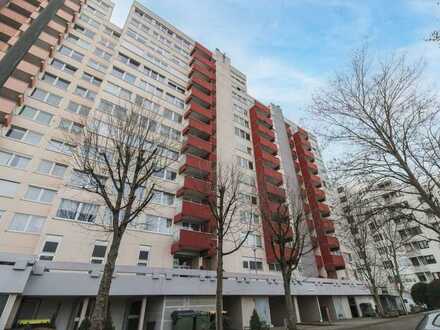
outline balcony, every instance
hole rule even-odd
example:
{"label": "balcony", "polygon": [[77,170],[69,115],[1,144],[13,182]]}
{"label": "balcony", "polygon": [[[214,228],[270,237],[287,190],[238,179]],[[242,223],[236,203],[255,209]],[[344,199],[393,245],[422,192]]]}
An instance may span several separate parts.
{"label": "balcony", "polygon": [[193,85],[189,88],[189,90],[190,94],[186,100],[186,103],[190,102],[192,99],[194,97],[198,99],[204,103],[208,105],[210,105],[213,103],[213,99],[212,95],[209,95],[200,89],[199,89]]}
{"label": "balcony", "polygon": [[319,226],[324,232],[325,233],[334,233],[335,231],[335,226],[333,221],[328,219],[321,219],[319,222]]}
{"label": "balcony", "polygon": [[310,178],[310,180],[312,184],[315,188],[318,188],[322,186],[322,182],[319,176],[315,175],[312,175]]}
{"label": "balcony", "polygon": [[211,192],[211,184],[210,182],[205,180],[199,179],[189,176],[185,176],[184,181],[183,187],[181,188],[176,192],[176,196],[179,197],[186,193],[190,195],[206,196],[207,195]]}
{"label": "balcony", "polygon": [[269,167],[276,170],[277,169],[279,169],[280,165],[280,160],[276,157],[270,154],[263,151],[262,154],[262,159],[268,167]]}
{"label": "balcony", "polygon": [[298,128],[298,134],[303,138],[308,139],[308,135],[307,131],[306,131],[302,128]]}
{"label": "balcony", "polygon": [[255,101],[255,107],[256,111],[264,116],[269,117],[270,117],[270,110],[269,108],[265,106],[261,103],[257,101]]}
{"label": "balcony", "polygon": [[260,123],[264,125],[268,128],[271,129],[273,128],[273,123],[272,119],[269,118],[257,112],[256,115],[256,120],[260,122]]}
{"label": "balcony", "polygon": [[195,63],[194,62],[191,66],[191,70],[189,75],[190,79],[196,72],[201,74],[206,77],[209,81],[214,81],[215,79],[215,72],[209,70],[205,67],[199,64]]}
{"label": "balcony", "polygon": [[337,238],[335,236],[325,235],[326,236],[321,236],[319,239],[320,244],[328,246],[330,250],[338,250],[339,248],[339,242]]}
{"label": "balcony", "polygon": [[212,57],[212,55],[213,55],[211,51],[202,45],[200,43],[196,42],[193,49],[192,49],[190,54],[192,57],[194,53],[195,55],[195,52],[200,52],[206,56],[208,57]]}
{"label": "balcony", "polygon": [[271,142],[274,142],[275,140],[275,135],[273,131],[261,125],[258,125],[257,128],[257,132],[261,137],[265,138]]}
{"label": "balcony", "polygon": [[183,131],[183,135],[190,133],[191,135],[195,135],[202,138],[209,138],[213,133],[212,126],[211,124],[207,124],[203,122],[196,119],[190,118],[188,120],[188,124]]}
{"label": "balcony", "polygon": [[325,217],[330,215],[330,209],[328,205],[324,203],[320,202],[319,204],[318,202],[318,208],[321,214],[321,216]]}
{"label": "balcony", "polygon": [[284,216],[288,215],[288,209],[286,205],[282,203],[276,202],[270,202],[269,200],[268,204],[269,210],[272,215],[272,216],[281,215],[279,216]]}
{"label": "balcony", "polygon": [[176,239],[171,248],[171,252],[173,255],[179,252],[195,252],[202,253],[206,252],[210,256],[215,254],[217,244],[215,235],[210,233],[204,232],[193,231],[184,229],[180,229],[176,238]]}
{"label": "balcony", "polygon": [[2,20],[6,19],[7,21],[8,19],[14,22],[18,25],[21,25],[28,21],[28,17],[22,15],[16,11],[11,10],[10,8],[4,7],[0,12],[0,16],[2,16]]}
{"label": "balcony", "polygon": [[182,153],[188,152],[202,158],[206,157],[208,154],[212,152],[212,143],[203,139],[197,137],[193,135],[187,135],[185,140],[184,141],[182,149]]}
{"label": "balcony", "polygon": [[314,174],[318,174],[318,167],[316,163],[311,162],[307,162],[307,167],[310,172],[310,173]]}
{"label": "balcony", "polygon": [[314,155],[311,151],[307,150],[304,150],[304,156],[310,161],[314,161],[315,159]]}
{"label": "balcony", "polygon": [[193,84],[198,85],[206,89],[207,90],[212,91],[213,88],[212,83],[208,82],[210,81],[205,80],[199,76],[195,75],[194,74],[190,80],[187,90],[189,90]]}
{"label": "balcony", "polygon": [[198,157],[190,154],[186,154],[184,162],[182,166],[181,166],[179,170],[179,174],[186,172],[187,173],[194,174],[205,177],[206,176],[211,172],[211,163],[209,160]]}
{"label": "balcony", "polygon": [[264,167],[263,168],[263,173],[266,177],[268,181],[277,186],[281,185],[283,181],[282,176],[282,174],[270,168]]}
{"label": "balcony", "polygon": [[336,270],[340,270],[345,269],[345,261],[342,255],[332,255],[332,262]]}
{"label": "balcony", "polygon": [[284,190],[284,189],[277,187],[269,183],[267,183],[266,186],[267,193],[275,200],[280,201],[284,201],[286,198],[286,194]]}
{"label": "balcony", "polygon": [[313,191],[317,201],[320,202],[324,201],[326,198],[325,192],[323,190],[319,189],[314,189]]}
{"label": "balcony", "polygon": [[261,148],[268,153],[272,155],[276,155],[278,151],[278,150],[277,146],[273,143],[261,137],[259,137],[258,140]]}
{"label": "balcony", "polygon": [[193,117],[201,121],[206,122],[212,120],[214,117],[213,111],[200,105],[193,100],[191,100],[188,105],[188,110],[185,112],[184,117],[186,119]]}
{"label": "balcony", "polygon": [[206,57],[199,51],[195,51],[192,56],[192,61],[191,59],[190,65],[194,62],[196,61],[201,63],[203,65],[210,69],[215,70],[216,67],[214,62],[210,59]]}
{"label": "balcony", "polygon": [[174,218],[174,222],[177,223],[183,220],[187,220],[195,222],[208,222],[212,220],[212,215],[209,206],[205,204],[201,204],[183,200],[182,203],[182,209],[180,213],[176,214]]}

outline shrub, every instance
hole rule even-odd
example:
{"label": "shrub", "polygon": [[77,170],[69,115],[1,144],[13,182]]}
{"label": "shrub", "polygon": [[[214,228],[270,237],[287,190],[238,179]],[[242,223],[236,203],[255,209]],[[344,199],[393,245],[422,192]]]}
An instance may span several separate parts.
{"label": "shrub", "polygon": [[254,308],[252,315],[251,314],[250,325],[250,330],[262,330],[263,324],[260,319],[258,315],[258,314]]}
{"label": "shrub", "polygon": [[427,287],[427,290],[426,295],[428,304],[430,308],[439,308],[440,306],[440,280],[436,278],[436,280],[431,281]]}
{"label": "shrub", "polygon": [[421,305],[426,304],[428,304],[427,292],[428,288],[428,284],[427,284],[423,282],[418,282],[413,285],[411,289],[411,294],[412,298],[416,303]]}
{"label": "shrub", "polygon": [[79,330],[89,330],[91,326],[91,321],[89,319],[85,318],[81,323],[78,329]]}

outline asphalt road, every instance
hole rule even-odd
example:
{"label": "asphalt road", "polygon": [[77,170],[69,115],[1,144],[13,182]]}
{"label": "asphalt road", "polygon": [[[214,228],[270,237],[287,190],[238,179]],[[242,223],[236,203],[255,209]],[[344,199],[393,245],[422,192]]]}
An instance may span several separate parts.
{"label": "asphalt road", "polygon": [[304,330],[347,330],[351,329],[376,330],[415,330],[415,328],[419,322],[423,318],[423,314],[419,313],[414,315],[402,316],[398,318],[388,319],[355,319],[338,322],[336,322],[332,325],[326,326],[305,326],[303,325],[299,326],[299,329]]}

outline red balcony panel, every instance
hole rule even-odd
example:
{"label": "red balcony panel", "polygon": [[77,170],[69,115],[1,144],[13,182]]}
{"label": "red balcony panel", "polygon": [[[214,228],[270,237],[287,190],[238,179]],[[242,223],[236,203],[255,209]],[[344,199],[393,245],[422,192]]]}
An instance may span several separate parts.
{"label": "red balcony panel", "polygon": [[311,231],[314,230],[315,227],[314,224],[313,220],[309,219],[306,220],[306,221],[308,229]]}
{"label": "red balcony panel", "polygon": [[58,32],[59,33],[64,34],[66,31],[66,26],[63,25],[52,20],[48,23],[48,27]]}
{"label": "red balcony panel", "polygon": [[269,210],[274,216],[276,214],[283,215],[287,214],[288,210],[285,204],[280,203],[276,202],[270,202],[269,200],[268,204]]}
{"label": "red balcony panel", "polygon": [[313,152],[312,152],[308,150],[304,150],[304,154],[306,158],[310,161],[314,161],[315,159]]}
{"label": "red balcony panel", "polygon": [[0,31],[4,34],[8,36],[11,38],[17,35],[18,34],[18,30],[4,23],[0,22]]}
{"label": "red balcony panel", "polygon": [[210,233],[204,232],[193,231],[189,230],[181,229],[179,233],[179,237],[177,241],[172,245],[171,252],[173,254],[184,251],[199,252],[209,251],[215,249],[217,245],[215,235]]}
{"label": "red balcony panel", "polygon": [[325,192],[323,190],[319,189],[315,189],[313,190],[317,201],[320,202],[324,201],[326,197]]}
{"label": "red balcony panel", "polygon": [[195,52],[199,51],[205,54],[206,54],[207,57],[212,57],[213,55],[211,51],[199,43],[197,41],[194,46],[194,47],[191,52],[191,57]]}
{"label": "red balcony panel", "polygon": [[189,176],[185,176],[184,183],[183,187],[179,189],[176,193],[176,196],[180,197],[181,196],[186,192],[199,194],[200,195],[206,195],[210,193],[211,191],[211,183],[208,181],[199,179]]}
{"label": "red balcony panel", "polygon": [[286,124],[287,128],[286,126],[287,135],[290,137],[293,136],[294,133],[293,132],[292,128]]}
{"label": "red balcony panel", "polygon": [[16,69],[22,73],[26,74],[30,76],[35,76],[39,73],[40,69],[39,66],[37,66],[25,61],[19,61],[21,62],[17,65]]}
{"label": "red balcony panel", "polygon": [[199,89],[193,85],[192,85],[189,90],[190,94],[187,99],[187,103],[193,98],[191,97],[195,97],[197,98],[203,102],[209,105],[213,104],[213,99],[211,95],[208,95],[203,92]]}
{"label": "red balcony panel", "polygon": [[184,136],[188,132],[195,132],[196,134],[200,133],[203,136],[209,136],[213,134],[212,126],[211,124],[207,124],[203,122],[196,119],[191,118],[188,120],[188,124],[185,128],[183,132]]}
{"label": "red balcony panel", "polygon": [[322,185],[322,183],[320,177],[315,175],[312,175],[310,180],[311,180],[312,185],[315,187],[321,187]]}
{"label": "red balcony panel", "polygon": [[44,42],[51,46],[56,46],[58,43],[58,39],[55,37],[43,31],[39,36],[39,39]]}
{"label": "red balcony panel", "polygon": [[184,200],[182,202],[182,208],[181,212],[177,214],[174,218],[175,223],[179,222],[183,220],[188,220],[202,222],[208,222],[212,220],[212,215],[209,206],[205,204],[200,204]]}
{"label": "red balcony panel", "polygon": [[303,175],[298,174],[297,177],[299,185],[302,186],[304,184],[304,180],[302,176]]}
{"label": "red balcony panel", "polygon": [[191,169],[191,168],[203,173],[209,173],[211,170],[211,163],[210,161],[190,154],[186,154],[185,157],[185,161],[180,170],[178,171],[181,173],[185,171],[187,169]]}
{"label": "red balcony panel", "polygon": [[261,103],[257,101],[255,101],[255,105],[257,112],[261,113],[262,114],[267,117],[270,117],[271,113],[269,108],[265,106]]}
{"label": "red balcony panel", "polygon": [[190,79],[194,73],[197,72],[203,75],[212,81],[215,80],[215,72],[211,71],[197,63],[193,63],[191,66],[191,70],[189,75]]}
{"label": "red balcony panel", "polygon": [[80,10],[80,5],[70,0],[65,0],[64,5],[69,8],[74,12],[79,12]]}
{"label": "red balcony panel", "polygon": [[316,264],[318,269],[323,268],[323,260],[321,256],[318,255],[316,256],[315,257]]}
{"label": "red balcony panel", "polygon": [[309,170],[312,174],[318,174],[318,167],[316,163],[309,162],[308,161],[307,166]]}
{"label": "red balcony panel", "polygon": [[186,111],[184,115],[185,119],[189,118],[193,114],[197,117],[201,119],[201,120],[208,121],[212,120],[214,117],[213,111],[210,109],[205,108],[200,105],[193,100],[190,100],[188,110]]}
{"label": "red balcony panel", "polygon": [[337,270],[345,269],[345,261],[342,255],[332,255],[332,262],[335,267],[336,271]]}
{"label": "red balcony panel", "polygon": [[260,135],[261,136],[267,139],[271,142],[274,142],[275,140],[275,132],[274,134],[273,130],[269,129],[264,126],[260,125],[257,126],[257,131]]}
{"label": "red balcony panel", "polygon": [[269,183],[268,184],[267,182],[266,187],[267,192],[275,197],[280,200],[285,200],[286,196],[284,189],[280,188]]}
{"label": "red balcony panel", "polygon": [[21,25],[22,24],[28,21],[28,17],[22,15],[6,7],[5,7],[1,9],[0,14],[1,15],[6,17],[12,20]]}
{"label": "red balcony panel", "polygon": [[10,76],[3,86],[3,88],[7,89],[13,92],[18,94],[22,94],[26,91],[29,86],[29,84],[28,83]]}
{"label": "red balcony panel", "polygon": [[324,203],[320,202],[319,204],[318,202],[318,207],[320,212],[322,216],[326,216],[330,215],[330,209],[328,205]]}
{"label": "red balcony panel", "polygon": [[265,125],[269,128],[272,129],[273,127],[273,123],[272,119],[269,118],[264,116],[264,115],[257,113],[256,114],[256,119]]}
{"label": "red balcony panel", "polygon": [[49,57],[49,51],[43,49],[35,45],[33,45],[29,50],[29,54],[33,55],[41,61],[46,61]]}
{"label": "red balcony panel", "polygon": [[330,249],[338,249],[339,247],[339,242],[337,238],[334,236],[327,235],[319,237],[319,243],[323,245],[327,245]]}
{"label": "red balcony panel", "polygon": [[192,85],[195,84],[199,85],[204,88],[208,90],[208,91],[212,91],[213,90],[213,86],[212,83],[199,77],[200,76],[193,75],[190,80],[187,90],[189,90]]}
{"label": "red balcony panel", "polygon": [[216,66],[215,67],[215,62],[212,61],[200,54],[200,52],[195,52],[192,57],[192,61],[191,59],[190,65],[194,62],[198,62],[205,66],[209,69],[211,70],[215,70]]}
{"label": "red balcony panel", "polygon": [[22,8],[23,9],[28,12],[31,13],[37,12],[38,9],[39,8],[24,0],[14,0],[14,5],[15,5]]}
{"label": "red balcony panel", "polygon": [[326,233],[334,233],[335,229],[335,226],[333,221],[328,219],[322,219],[318,222],[319,224],[319,228],[323,230]]}
{"label": "red balcony panel", "polygon": [[276,185],[281,185],[283,181],[282,175],[281,173],[270,168],[264,167],[263,168],[263,172],[266,177],[267,177],[268,181],[269,181]]}
{"label": "red balcony panel", "polygon": [[267,152],[273,155],[276,155],[278,151],[278,149],[276,145],[265,138],[259,137],[258,141],[259,141],[260,146]]}
{"label": "red balcony panel", "polygon": [[307,139],[308,139],[308,135],[307,131],[306,131],[302,128],[298,128],[298,132],[301,136],[302,137],[306,138]]}
{"label": "red balcony panel", "polygon": [[184,152],[189,149],[195,149],[195,151],[200,151],[195,153],[197,154],[202,154],[211,153],[212,151],[212,143],[208,141],[204,140],[192,135],[187,135],[187,136],[184,142],[182,150]]}
{"label": "red balcony panel", "polygon": [[298,173],[300,173],[300,165],[298,161],[296,160],[292,163],[294,163],[295,171]]}
{"label": "red balcony panel", "polygon": [[59,17],[63,19],[67,22],[72,22],[74,17],[71,13],[67,12],[63,7],[58,10],[56,15]]}
{"label": "red balcony panel", "polygon": [[311,236],[310,239],[312,247],[314,248],[318,247],[318,241],[317,237],[313,236]]}
{"label": "red balcony panel", "polygon": [[280,160],[276,157],[268,153],[263,151],[262,154],[262,159],[274,169],[278,169],[280,166]]}

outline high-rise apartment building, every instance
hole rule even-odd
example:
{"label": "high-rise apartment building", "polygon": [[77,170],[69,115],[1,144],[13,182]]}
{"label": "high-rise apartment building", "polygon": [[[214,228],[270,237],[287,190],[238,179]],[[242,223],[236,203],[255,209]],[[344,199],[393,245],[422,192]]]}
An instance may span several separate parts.
{"label": "high-rise apartment building", "polygon": [[[12,68],[0,90],[0,110],[2,122],[0,141],[0,327],[10,327],[16,320],[55,317],[59,329],[77,329],[81,321],[89,315],[99,281],[99,273],[107,254],[108,234],[94,224],[96,219],[105,216],[105,207],[96,195],[81,189],[81,173],[72,165],[68,135],[81,133],[84,121],[90,121],[101,113],[117,114],[122,100],[142,105],[143,111],[153,111],[161,118],[157,131],[175,142],[168,151],[172,164],[160,174],[161,184],[153,199],[154,206],[136,220],[136,226],[129,228],[122,241],[112,288],[112,317],[117,329],[171,329],[171,312],[180,309],[212,311],[215,305],[215,258],[216,242],[205,194],[212,187],[217,163],[234,163],[241,167],[241,192],[254,206],[254,212],[240,211],[237,219],[252,219],[259,229],[250,235],[246,244],[235,253],[225,257],[224,304],[231,321],[237,328],[247,326],[253,309],[266,321],[275,325],[283,325],[283,288],[270,242],[271,234],[262,215],[271,214],[279,201],[286,201],[286,195],[298,191],[303,198],[313,251],[304,257],[292,284],[297,320],[316,321],[356,317],[362,315],[361,304],[370,302],[369,291],[362,282],[343,280],[345,264],[326,200],[325,171],[315,139],[303,129],[286,119],[278,106],[264,106],[247,93],[246,76],[231,65],[231,59],[218,50],[212,52],[136,2],[132,6],[122,29],[110,22],[113,4],[107,0],[73,1],[12,0],[0,3],[0,61],[6,59],[13,64],[10,50],[17,51],[18,66]],[[27,50],[20,55],[15,46],[20,41]],[[34,38],[23,36],[29,30],[34,31]]]}

